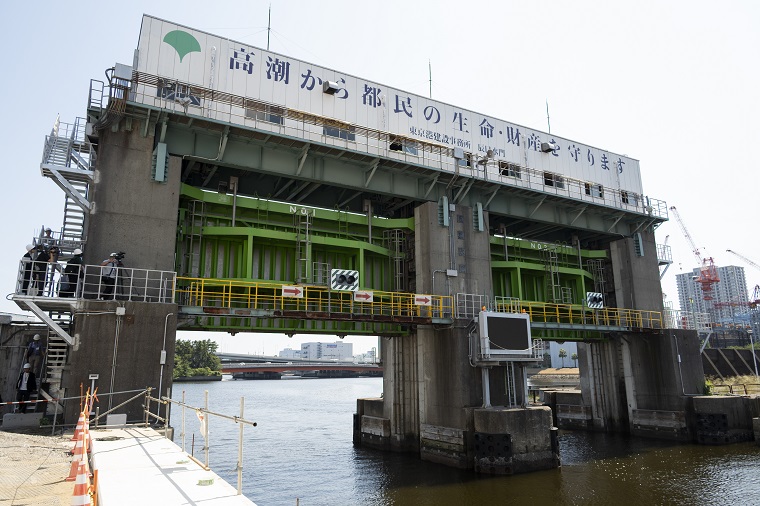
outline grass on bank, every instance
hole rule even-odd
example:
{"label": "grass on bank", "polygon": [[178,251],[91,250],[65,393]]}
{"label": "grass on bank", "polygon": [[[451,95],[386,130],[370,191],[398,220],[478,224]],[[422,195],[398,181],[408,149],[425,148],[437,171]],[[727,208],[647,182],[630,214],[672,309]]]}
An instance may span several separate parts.
{"label": "grass on bank", "polygon": [[746,394],[760,394],[760,379],[754,375],[743,375],[723,378],[712,376],[705,377],[705,394],[710,395],[733,394],[745,395]]}

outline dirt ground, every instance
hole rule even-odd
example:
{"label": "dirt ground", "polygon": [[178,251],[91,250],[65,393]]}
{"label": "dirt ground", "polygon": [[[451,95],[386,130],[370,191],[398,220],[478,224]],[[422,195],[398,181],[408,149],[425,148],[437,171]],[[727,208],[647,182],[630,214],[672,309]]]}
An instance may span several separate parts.
{"label": "dirt ground", "polygon": [[0,431],[0,506],[62,506],[71,504],[74,487],[74,481],[65,481],[68,476],[73,458],[69,453],[75,444],[71,441],[71,434],[64,436],[55,436],[14,432]]}

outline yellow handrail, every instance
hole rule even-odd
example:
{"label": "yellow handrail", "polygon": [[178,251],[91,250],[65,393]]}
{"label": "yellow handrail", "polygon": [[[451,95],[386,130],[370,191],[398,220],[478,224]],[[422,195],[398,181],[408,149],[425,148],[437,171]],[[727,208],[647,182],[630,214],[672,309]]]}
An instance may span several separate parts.
{"label": "yellow handrail", "polygon": [[[239,309],[283,310],[330,314],[348,314],[393,317],[442,318],[454,318],[453,296],[430,295],[425,304],[419,304],[413,293],[373,290],[337,291],[321,285],[291,285],[280,283],[227,279],[177,277],[177,303],[194,306]],[[616,308],[592,309],[578,305],[534,302],[508,298],[496,298],[495,311],[528,313],[532,322],[580,324],[585,325],[622,327],[634,329],[663,329],[662,312]]]}
{"label": "yellow handrail", "polygon": [[[249,309],[306,311],[315,313],[372,315],[394,317],[453,318],[453,297],[441,295],[430,295],[427,304],[418,304],[415,300],[415,295],[411,293],[374,290],[360,290],[359,292],[330,290],[329,287],[317,285],[291,285],[268,282],[206,278],[177,277],[177,291],[178,303],[194,306],[238,309],[245,308]],[[366,296],[366,300],[357,297]]]}

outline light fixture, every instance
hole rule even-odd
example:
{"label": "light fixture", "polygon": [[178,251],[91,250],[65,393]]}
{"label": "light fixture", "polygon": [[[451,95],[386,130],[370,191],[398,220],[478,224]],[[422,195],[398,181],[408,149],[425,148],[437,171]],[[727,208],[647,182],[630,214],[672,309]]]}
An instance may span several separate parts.
{"label": "light fixture", "polygon": [[328,81],[324,81],[323,84],[323,92],[327,94],[334,95],[338,90],[339,92],[339,86],[336,82]]}
{"label": "light fixture", "polygon": [[557,145],[553,143],[549,142],[550,143],[541,143],[541,151],[545,153],[547,153],[553,151],[557,149]]}

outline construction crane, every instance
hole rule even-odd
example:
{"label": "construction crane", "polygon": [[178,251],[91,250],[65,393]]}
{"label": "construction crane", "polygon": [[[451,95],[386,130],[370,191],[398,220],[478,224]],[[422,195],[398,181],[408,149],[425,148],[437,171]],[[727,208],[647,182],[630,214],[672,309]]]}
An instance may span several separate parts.
{"label": "construction crane", "polygon": [[752,266],[759,270],[760,270],[760,265],[759,265],[743,255],[737,252],[730,249],[727,249],[726,251],[733,254]]}
{"label": "construction crane", "polygon": [[[760,305],[760,285],[755,285],[751,299],[749,302],[749,306],[754,309]],[[733,254],[743,260],[743,261],[759,270],[760,270],[760,265],[759,265],[743,255],[737,252],[730,249],[727,249],[726,251]]]}
{"label": "construction crane", "polygon": [[697,260],[700,267],[700,274],[696,281],[702,286],[703,300],[713,300],[712,293],[713,285],[719,282],[720,280],[712,257],[703,258],[699,250],[696,246],[683,221],[675,206],[671,206],[670,209],[675,217],[683,234],[692,250],[692,252]]}

